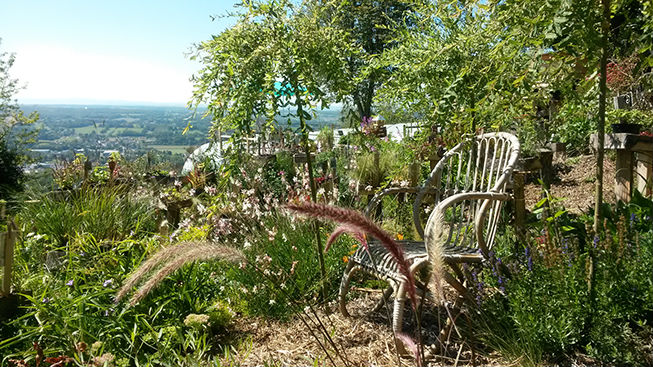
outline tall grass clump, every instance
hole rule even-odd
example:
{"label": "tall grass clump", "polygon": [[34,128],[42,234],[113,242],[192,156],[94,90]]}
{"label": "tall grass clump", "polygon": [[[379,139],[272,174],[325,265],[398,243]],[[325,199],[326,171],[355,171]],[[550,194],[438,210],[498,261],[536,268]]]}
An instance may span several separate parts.
{"label": "tall grass clump", "polygon": [[110,240],[119,240],[134,236],[138,237],[156,231],[156,224],[153,205],[145,199],[133,196],[124,186],[84,186],[78,190],[58,191],[43,195],[38,202],[26,206],[20,217],[24,223],[29,223],[34,232],[51,237],[60,247],[66,244],[77,234],[91,234],[95,239]]}

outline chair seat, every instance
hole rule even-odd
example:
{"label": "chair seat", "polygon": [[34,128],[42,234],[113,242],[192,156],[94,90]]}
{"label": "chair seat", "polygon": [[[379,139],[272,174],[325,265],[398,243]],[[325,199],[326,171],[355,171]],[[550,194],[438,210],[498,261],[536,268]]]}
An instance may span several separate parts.
{"label": "chair seat", "polygon": [[[359,265],[375,275],[383,279],[388,280],[401,281],[405,277],[399,272],[397,263],[389,252],[384,248],[382,244],[375,240],[372,240],[368,242],[369,252],[362,246],[348,259]],[[480,262],[484,259],[478,248],[472,248],[452,246],[445,246],[443,257],[446,262],[456,263],[461,262]],[[420,262],[425,262],[428,258],[426,247],[423,241],[402,240],[396,242],[403,248],[406,258],[410,265]],[[370,252],[374,261],[370,259]]]}

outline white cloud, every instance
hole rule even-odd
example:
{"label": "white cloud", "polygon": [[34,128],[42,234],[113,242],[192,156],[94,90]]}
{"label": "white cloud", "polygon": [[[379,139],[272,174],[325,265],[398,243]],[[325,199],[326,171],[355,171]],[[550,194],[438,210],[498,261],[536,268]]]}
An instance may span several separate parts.
{"label": "white cloud", "polygon": [[137,59],[127,57],[84,52],[53,46],[41,46],[31,45],[16,50],[16,61],[12,70],[12,76],[27,84],[27,89],[21,91],[17,96],[19,100],[28,99],[55,100],[110,100],[163,103],[186,103],[191,96],[193,86],[189,80],[193,69],[191,60],[186,68],[173,67],[162,62]]}

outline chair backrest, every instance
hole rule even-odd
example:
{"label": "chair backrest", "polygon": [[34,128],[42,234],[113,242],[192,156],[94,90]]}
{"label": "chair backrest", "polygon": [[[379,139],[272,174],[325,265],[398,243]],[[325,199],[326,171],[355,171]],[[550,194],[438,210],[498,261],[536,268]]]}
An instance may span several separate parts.
{"label": "chair backrest", "polygon": [[[499,132],[483,134],[472,138],[468,138],[447,152],[434,168],[418,194],[414,205],[413,216],[419,234],[424,237],[423,229],[421,225],[422,200],[427,193],[435,188],[435,204],[452,195],[464,193],[483,192],[504,193],[519,154],[520,146],[518,139],[512,134]],[[499,217],[501,205],[500,201],[467,200],[461,202],[450,209],[446,221],[449,225],[449,233],[447,244],[451,246],[471,246],[475,240],[473,229],[476,216],[480,209],[487,210],[484,225],[486,244],[488,248],[492,245]]]}

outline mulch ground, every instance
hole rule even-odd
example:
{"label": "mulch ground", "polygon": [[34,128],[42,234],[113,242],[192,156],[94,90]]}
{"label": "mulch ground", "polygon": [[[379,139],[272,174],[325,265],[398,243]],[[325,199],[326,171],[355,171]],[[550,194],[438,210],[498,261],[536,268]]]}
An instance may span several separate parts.
{"label": "mulch ground", "polygon": [[[587,155],[567,159],[560,157],[555,158],[553,164],[554,176],[550,192],[553,197],[561,199],[561,204],[570,212],[576,214],[589,213],[589,209],[594,207],[595,199],[595,180],[596,164],[594,155]],[[604,163],[603,192],[604,202],[615,204],[614,182],[615,172],[615,162],[607,156]],[[527,208],[531,210],[541,198],[542,192],[541,187],[538,182],[539,174],[533,174],[525,187],[525,199]]]}

